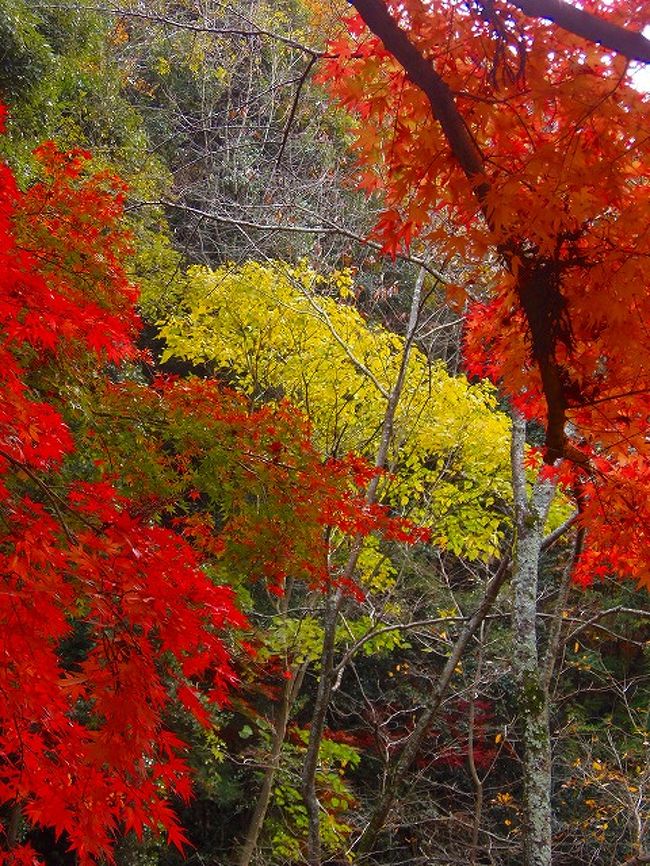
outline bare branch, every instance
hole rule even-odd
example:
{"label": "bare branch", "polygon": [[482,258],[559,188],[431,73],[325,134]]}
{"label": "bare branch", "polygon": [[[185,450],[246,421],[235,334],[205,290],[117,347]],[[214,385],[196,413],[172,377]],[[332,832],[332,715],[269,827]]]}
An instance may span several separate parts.
{"label": "bare branch", "polygon": [[558,527],[546,536],[542,541],[541,546],[541,550],[544,551],[548,549],[568,531],[576,522],[579,516],[577,512],[572,515]]}
{"label": "bare branch", "polygon": [[[259,223],[204,210],[185,204],[172,202],[167,200],[139,201],[129,206],[127,210],[137,207],[166,207],[191,214],[218,223],[244,229],[263,232],[281,232],[318,235],[320,236],[335,235],[347,238],[359,244],[381,252],[382,248],[381,244],[356,233],[328,220],[326,224],[317,226],[289,224],[285,223],[271,224]],[[431,266],[428,262],[420,257],[397,253],[397,258],[408,263],[416,265],[423,269],[439,283],[445,285],[447,281],[446,277],[439,271]]]}
{"label": "bare branch", "polygon": [[276,168],[280,164],[286,147],[289,135],[299,103],[302,90],[317,59],[317,55],[312,55],[303,72],[298,81],[296,91],[288,119],[284,130],[280,149],[276,161]]}
{"label": "bare branch", "polygon": [[[251,21],[248,29],[240,28],[219,27],[215,25],[201,24],[185,21],[159,14],[108,6],[85,6],[85,10],[98,12],[117,17],[142,20],[161,25],[174,29],[206,34],[238,38],[266,37],[273,40],[305,53],[316,59],[325,55],[321,52],[286,36],[262,28]],[[78,12],[78,4],[38,3],[37,8],[69,9]]]}

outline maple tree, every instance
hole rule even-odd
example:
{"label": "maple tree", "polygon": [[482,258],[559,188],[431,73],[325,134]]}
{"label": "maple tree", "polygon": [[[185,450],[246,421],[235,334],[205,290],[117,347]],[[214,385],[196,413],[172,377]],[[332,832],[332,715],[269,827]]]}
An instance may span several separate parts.
{"label": "maple tree", "polygon": [[[633,576],[647,585],[650,579],[643,548],[647,545],[648,505],[643,489],[648,470],[646,431],[649,411],[647,222],[648,192],[648,96],[635,89],[627,57],[541,19],[528,17],[506,2],[465,7],[454,3],[386,3],[375,0],[354,1],[358,14],[347,19],[347,32],[331,44],[321,77],[338,100],[362,118],[355,139],[365,188],[385,190],[386,208],[375,229],[390,253],[416,236],[435,246],[443,258],[461,257],[475,266],[467,281],[488,288],[492,299],[474,308],[468,330],[467,353],[470,370],[497,379],[521,411],[544,422],[546,430],[545,460],[551,465],[564,456],[572,462],[563,472],[580,486],[584,524],[591,527],[591,547],[578,564],[577,577],[585,583],[607,570]],[[643,25],[643,3],[592,4],[584,6],[592,21],[629,29]]]}
{"label": "maple tree", "polygon": [[[592,2],[574,15],[564,3],[472,4],[352,0],[358,14],[346,19],[346,32],[330,44],[321,80],[339,101],[357,115],[356,142],[361,183],[370,191],[383,190],[386,207],[374,230],[392,256],[415,239],[430,244],[448,262],[462,258],[468,284],[490,299],[473,305],[467,326],[466,355],[469,371],[497,381],[513,403],[513,482],[517,528],[513,567],[515,645],[513,661],[521,717],[525,800],[525,863],[549,864],[552,857],[551,777],[548,666],[541,663],[537,632],[537,600],[543,523],[558,478],[574,498],[580,527],[569,571],[583,585],[610,574],[632,577],[649,587],[647,481],[649,464],[647,421],[650,414],[647,269],[648,141],[645,131],[650,100],[633,86],[628,57],[646,59],[648,40],[631,30],[644,26],[642,4]],[[529,498],[522,472],[525,433],[521,413],[545,425],[544,463]],[[366,851],[383,822],[394,795],[385,793],[360,846]],[[456,302],[468,299],[463,285],[455,289]],[[549,11],[560,27],[542,19]]]}
{"label": "maple tree", "polygon": [[[134,294],[119,263],[126,243],[117,225],[124,194],[116,180],[101,174],[79,181],[86,153],[60,154],[48,143],[39,150],[46,178],[21,195],[7,166],[1,166],[0,238],[2,286],[2,373],[0,466],[2,474],[2,681],[0,797],[14,812],[13,827],[5,825],[5,860],[32,862],[30,845],[17,846],[16,815],[66,834],[82,863],[111,850],[113,830],[120,824],[141,834],[144,826],[165,827],[171,840],[180,845],[184,837],[166,800],[168,791],[189,795],[189,776],[180,741],[162,723],[162,713],[171,696],[164,680],[172,676],[180,699],[197,716],[201,707],[184,678],[207,675],[215,700],[223,700],[233,674],[221,636],[225,628],[245,625],[228,589],[209,583],[195,554],[181,536],[139,520],[109,478],[71,479],[62,475],[64,459],[74,454],[74,433],[50,398],[56,391],[56,366],[116,363],[136,356]],[[88,633],[84,654],[64,662],[60,647],[81,630]],[[34,384],[49,356],[54,381],[39,388]]]}
{"label": "maple tree", "polygon": [[22,821],[63,834],[82,864],[110,858],[117,833],[163,830],[178,848],[186,841],[168,797],[190,797],[191,781],[183,742],[165,722],[170,706],[176,702],[201,725],[210,725],[210,705],[222,706],[236,677],[224,637],[248,624],[235,605],[234,589],[223,584],[260,579],[271,593],[282,593],[289,574],[318,590],[337,579],[329,572],[324,539],[327,526],[355,536],[378,531],[407,542],[421,537],[418,529],[365,502],[359,490],[375,471],[355,456],[324,462],[310,441],[309,425],[288,404],[251,411],[247,401],[211,382],[158,377],[148,385],[137,371],[147,359],[134,346],[139,324],[134,305],[137,294],[123,272],[129,242],[120,226],[125,186],[109,173],[88,171],[89,153],[62,153],[50,142],[38,149],[43,178],[22,194],[7,166],[0,166],[0,352],[0,468],[2,487],[2,559],[0,701],[0,801],[4,806],[2,859],[32,864],[35,854],[19,829]]}

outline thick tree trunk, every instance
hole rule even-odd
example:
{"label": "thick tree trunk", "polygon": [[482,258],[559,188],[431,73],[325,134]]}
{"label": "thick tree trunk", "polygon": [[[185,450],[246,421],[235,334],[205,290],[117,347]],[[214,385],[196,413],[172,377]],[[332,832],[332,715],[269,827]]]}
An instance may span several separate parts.
{"label": "thick tree trunk", "polygon": [[524,866],[550,866],[552,857],[551,775],[551,745],[550,740],[548,686],[538,652],[537,611],[538,577],[544,526],[555,488],[554,482],[538,478],[529,498],[527,494],[524,464],[525,427],[523,419],[516,417],[513,422],[512,467],[517,537],[514,552],[513,577],[513,670],[516,682],[523,751],[525,847]]}

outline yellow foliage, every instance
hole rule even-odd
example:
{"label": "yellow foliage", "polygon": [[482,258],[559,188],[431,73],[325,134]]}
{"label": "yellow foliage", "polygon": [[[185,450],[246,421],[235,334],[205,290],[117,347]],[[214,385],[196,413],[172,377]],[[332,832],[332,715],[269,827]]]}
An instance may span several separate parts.
{"label": "yellow foliage", "polygon": [[[398,374],[404,345],[404,339],[374,323],[367,322],[356,308],[340,301],[354,296],[352,276],[348,269],[321,277],[305,264],[291,266],[281,262],[249,263],[212,270],[198,266],[189,270],[182,303],[161,326],[167,346],[166,355],[209,364],[235,378],[237,385],[259,400],[286,396],[310,416],[317,444],[326,455],[354,451],[373,455],[390,393]],[[494,389],[487,384],[470,385],[464,376],[451,377],[441,364],[431,364],[422,352],[412,350],[404,388],[395,419],[389,462],[390,473],[383,481],[382,498],[433,528],[434,542],[460,555],[484,559],[496,554],[504,523],[502,503],[511,499],[509,456],[509,419],[497,410]],[[390,576],[378,569],[370,550],[362,567],[370,583],[383,584]]]}

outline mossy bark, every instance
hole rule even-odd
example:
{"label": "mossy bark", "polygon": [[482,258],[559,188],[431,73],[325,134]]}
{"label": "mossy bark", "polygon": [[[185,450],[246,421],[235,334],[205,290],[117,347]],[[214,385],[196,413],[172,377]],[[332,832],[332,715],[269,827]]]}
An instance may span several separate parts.
{"label": "mossy bark", "polygon": [[525,845],[524,866],[550,866],[552,860],[551,749],[549,725],[549,704],[547,682],[539,657],[537,619],[538,576],[545,521],[554,492],[554,484],[540,477],[528,495],[523,465],[525,436],[523,419],[515,418],[513,424],[512,467],[517,535],[514,552],[513,575],[513,669],[517,690],[517,698],[523,748],[523,760]]}

